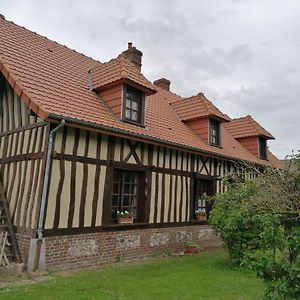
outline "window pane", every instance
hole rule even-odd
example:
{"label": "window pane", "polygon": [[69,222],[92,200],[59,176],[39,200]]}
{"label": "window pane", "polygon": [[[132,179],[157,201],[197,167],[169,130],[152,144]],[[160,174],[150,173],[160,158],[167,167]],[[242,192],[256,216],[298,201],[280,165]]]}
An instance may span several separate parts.
{"label": "window pane", "polygon": [[132,118],[131,117],[131,110],[127,109],[126,109],[125,113],[125,117],[128,119]]}
{"label": "window pane", "polygon": [[131,103],[132,103],[128,98],[126,101],[126,108],[131,108]]}
{"label": "window pane", "polygon": [[133,183],[130,187],[130,194],[135,195],[136,195],[136,185],[134,184]]}
{"label": "window pane", "polygon": [[132,93],[129,89],[126,94],[126,98],[131,101],[133,98],[133,97]]}
{"label": "window pane", "polygon": [[130,104],[132,104],[132,109],[136,111],[138,110],[138,103],[134,101]]}
{"label": "window pane", "polygon": [[118,194],[119,192],[119,183],[117,182],[116,181],[113,185],[113,194]]}
{"label": "window pane", "polygon": [[130,206],[130,196],[124,195],[123,200],[123,207],[125,207],[128,206],[126,207]]}
{"label": "window pane", "polygon": [[131,183],[132,182],[132,178],[134,175],[135,174],[125,173],[124,175],[124,179],[125,183]]}
{"label": "window pane", "polygon": [[118,195],[113,195],[112,204],[112,206],[118,206]]}
{"label": "window pane", "polygon": [[134,121],[138,121],[138,115],[136,111],[132,111],[132,118],[130,118]]}
{"label": "window pane", "polygon": [[131,194],[131,185],[129,184],[125,184],[124,187],[124,194],[126,195]]}

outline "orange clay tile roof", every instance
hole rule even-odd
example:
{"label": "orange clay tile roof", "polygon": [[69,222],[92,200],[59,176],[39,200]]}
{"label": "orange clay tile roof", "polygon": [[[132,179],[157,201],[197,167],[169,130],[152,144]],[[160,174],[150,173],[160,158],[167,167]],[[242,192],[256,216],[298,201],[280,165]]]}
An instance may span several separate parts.
{"label": "orange clay tile roof", "polygon": [[112,84],[121,80],[134,83],[139,86],[145,88],[148,94],[152,94],[156,92],[156,88],[150,81],[146,79],[142,73],[140,73],[133,63],[128,59],[126,55],[122,54],[117,57],[118,58],[113,59],[108,62],[94,66],[91,70],[92,87],[96,90],[101,90],[107,86]]}
{"label": "orange clay tile roof", "polygon": [[216,106],[205,97],[203,93],[198,93],[200,94],[181,100],[172,103],[172,106],[176,112],[178,116],[181,121],[186,121],[195,119],[200,118],[212,116],[216,117],[224,121],[230,121],[231,119],[220,111]]}
{"label": "orange clay tile roof", "polygon": [[230,123],[226,124],[226,127],[234,138],[241,138],[255,136],[263,136],[267,138],[268,139],[274,139],[274,136],[266,130],[259,124],[249,115],[245,116],[247,117],[242,117],[237,119],[233,119]]}
{"label": "orange clay tile roof", "polygon": [[22,100],[38,115],[44,120],[53,120],[66,119],[68,125],[75,124],[88,127],[92,127],[113,134],[120,134],[158,143],[171,145],[210,155],[224,157],[235,160],[243,160],[262,165],[279,165],[280,161],[275,158],[273,162],[264,161],[257,158],[241,145],[222,124],[222,148],[213,147],[201,140],[185,123],[181,122],[170,103],[176,101],[182,100],[182,97],[157,87],[158,92],[153,95],[146,97],[146,124],[145,128],[123,122],[111,112],[95,92],[90,90],[88,72],[92,69],[103,66],[101,63],[6,20],[0,18],[0,70]]}

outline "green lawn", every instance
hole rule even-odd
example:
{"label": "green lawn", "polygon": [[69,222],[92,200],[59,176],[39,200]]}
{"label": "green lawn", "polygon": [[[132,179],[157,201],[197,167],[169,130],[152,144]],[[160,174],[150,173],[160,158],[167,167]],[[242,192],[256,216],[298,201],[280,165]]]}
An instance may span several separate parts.
{"label": "green lawn", "polygon": [[117,264],[106,268],[93,271],[82,271],[70,277],[60,277],[41,283],[13,288],[0,289],[0,300],[16,299],[20,300],[25,299],[53,299],[57,300],[62,299],[88,299],[128,299],[132,300],[137,299],[141,300],[148,299],[211,299],[215,300],[222,299],[230,300],[235,299],[262,299],[264,289],[261,281],[256,278],[254,273],[248,271],[235,269],[229,264],[225,251],[216,251],[208,253],[203,253],[198,255],[182,257],[158,258],[151,262],[128,265]]}

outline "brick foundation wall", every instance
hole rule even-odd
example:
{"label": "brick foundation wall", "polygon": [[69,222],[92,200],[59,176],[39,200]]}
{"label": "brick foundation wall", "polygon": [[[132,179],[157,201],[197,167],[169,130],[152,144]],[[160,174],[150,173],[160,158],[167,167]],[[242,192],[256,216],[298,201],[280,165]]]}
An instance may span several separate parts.
{"label": "brick foundation wall", "polygon": [[21,257],[23,263],[26,264],[27,264],[28,254],[29,256],[30,242],[31,240],[34,235],[34,231],[30,229],[23,228],[17,227],[18,228],[14,228],[18,245],[18,247]]}
{"label": "brick foundation wall", "polygon": [[110,262],[114,262],[120,258],[127,260],[132,260],[140,257],[144,257],[156,253],[166,251],[172,252],[185,250],[185,244],[188,240],[192,240],[198,244],[206,248],[215,247],[219,247],[223,244],[209,225],[196,225],[190,226],[153,229],[136,229],[120,231],[113,231],[55,237],[48,237],[45,239],[46,253],[45,252],[46,267],[56,267],[64,269],[72,268],[89,267]]}

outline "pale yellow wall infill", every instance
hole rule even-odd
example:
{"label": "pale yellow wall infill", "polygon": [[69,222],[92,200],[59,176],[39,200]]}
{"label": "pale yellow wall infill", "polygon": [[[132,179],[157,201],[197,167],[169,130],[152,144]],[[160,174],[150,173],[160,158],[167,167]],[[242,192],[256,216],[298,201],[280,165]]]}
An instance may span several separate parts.
{"label": "pale yellow wall infill", "polygon": [[162,199],[162,175],[160,172],[158,175],[158,191],[157,208],[157,220],[156,218],[157,223],[160,223],[161,219],[161,215]]}
{"label": "pale yellow wall infill", "polygon": [[167,222],[168,220],[168,214],[170,202],[170,185],[171,175],[165,175],[165,203],[164,218],[164,222]]}
{"label": "pale yellow wall infill", "polygon": [[173,222],[174,222],[174,213],[175,197],[175,176],[173,175],[171,175],[170,181],[170,185],[172,181],[172,185],[171,196],[172,194],[171,201],[172,199],[171,204],[171,208],[170,221]]}
{"label": "pale yellow wall infill", "polygon": [[152,176],[151,191],[150,208],[149,223],[153,223],[154,221],[154,215],[155,199],[155,191],[156,177],[156,173],[154,172],[153,171]]}
{"label": "pale yellow wall infill", "polygon": [[77,154],[79,156],[84,156],[85,151],[86,139],[86,130],[84,130],[80,129],[79,134],[79,141],[78,145]]}
{"label": "pale yellow wall infill", "polygon": [[65,154],[73,155],[73,151],[75,140],[75,128],[71,127],[68,127],[67,135],[66,139]]}
{"label": "pale yellow wall infill", "polygon": [[53,227],[55,213],[56,201],[56,196],[59,183],[60,179],[60,161],[55,159],[54,158],[52,165],[52,170],[50,183],[49,188],[49,193],[48,200],[46,217],[45,224],[45,229],[52,229]]}
{"label": "pale yellow wall infill", "polygon": [[75,227],[79,227],[79,220],[80,208],[81,196],[83,181],[83,164],[78,162],[76,164],[76,174],[75,187],[75,191],[72,191],[73,194],[74,192],[75,201],[74,210],[73,223],[72,227],[77,228]]}
{"label": "pale yellow wall infill", "polygon": [[87,227],[91,226],[92,216],[93,211],[92,207],[94,191],[95,174],[96,170],[96,167],[97,166],[89,164],[91,165],[88,165],[88,173],[87,188],[86,201],[84,213],[84,227]]}
{"label": "pale yellow wall infill", "polygon": [[101,148],[101,152],[100,159],[105,160],[107,160],[107,156],[108,142],[108,137],[107,135],[103,135],[102,137]]}
{"label": "pale yellow wall infill", "polygon": [[96,158],[97,148],[97,133],[96,133],[92,131],[90,131],[90,137],[88,153],[88,157],[92,158]]}
{"label": "pale yellow wall infill", "polygon": [[106,166],[101,166],[100,178],[99,183],[99,195],[97,207],[96,222],[95,226],[101,226],[102,224],[102,218],[103,202],[103,198],[105,182],[106,170]]}
{"label": "pale yellow wall infill", "polygon": [[70,202],[70,189],[71,181],[70,183],[71,176],[68,175],[71,174],[71,162],[65,161],[65,174],[66,174],[65,178],[61,195],[61,202],[60,213],[59,224],[59,228],[67,228],[68,226],[68,217]]}
{"label": "pale yellow wall infill", "polygon": [[55,137],[54,148],[54,152],[59,153],[61,152],[62,142],[63,134],[63,130],[59,130],[61,131],[56,132]]}

